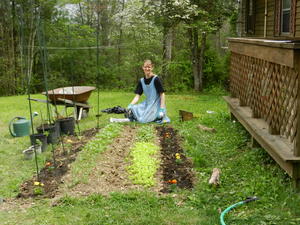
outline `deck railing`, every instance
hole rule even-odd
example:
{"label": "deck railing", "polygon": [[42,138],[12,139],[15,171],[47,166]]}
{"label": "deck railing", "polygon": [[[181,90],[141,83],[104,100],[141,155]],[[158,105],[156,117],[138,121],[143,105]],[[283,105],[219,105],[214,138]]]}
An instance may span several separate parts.
{"label": "deck railing", "polygon": [[294,145],[297,123],[297,94],[299,89],[298,82],[298,72],[293,68],[287,66],[274,63],[261,59],[253,57],[232,52],[231,57],[231,65],[230,90],[233,97],[237,97],[240,102],[240,106],[249,106],[252,111],[252,117],[257,118],[263,118],[268,123],[270,134],[278,134],[286,138]]}
{"label": "deck railing", "polygon": [[230,90],[232,98],[237,98],[239,102],[239,106],[246,106],[251,108],[252,118],[261,118],[268,124],[268,133],[271,135],[278,135],[283,138],[292,146],[289,150],[295,157],[300,157],[300,86],[299,82],[300,76],[300,44],[296,42],[257,39],[233,38],[229,40],[229,48],[231,52],[230,77]]}

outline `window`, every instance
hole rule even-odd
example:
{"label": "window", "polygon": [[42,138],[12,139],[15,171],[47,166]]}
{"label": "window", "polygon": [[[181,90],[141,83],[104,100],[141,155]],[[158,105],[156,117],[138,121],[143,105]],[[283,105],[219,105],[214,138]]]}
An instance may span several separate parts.
{"label": "window", "polygon": [[246,32],[250,34],[252,34],[254,33],[255,23],[255,10],[254,12],[255,7],[254,0],[247,0],[246,3]]}
{"label": "window", "polygon": [[297,0],[275,0],[275,27],[274,32],[275,36],[281,36],[279,35],[287,36],[285,35],[292,36],[295,34],[295,22],[296,4]]}
{"label": "window", "polygon": [[290,23],[291,7],[291,0],[282,0],[281,19],[281,32],[284,33],[289,33],[290,31]]}

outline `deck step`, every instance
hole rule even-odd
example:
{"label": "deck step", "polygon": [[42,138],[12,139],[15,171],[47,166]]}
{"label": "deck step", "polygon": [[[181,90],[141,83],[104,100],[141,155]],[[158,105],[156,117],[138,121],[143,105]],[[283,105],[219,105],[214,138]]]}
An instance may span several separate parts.
{"label": "deck step", "polygon": [[300,157],[294,156],[293,151],[293,145],[285,138],[278,135],[273,135],[269,134],[268,130],[268,125],[265,120],[257,118],[252,118],[252,111],[250,107],[244,106],[239,106],[239,98],[232,98],[228,96],[224,96],[223,98],[228,104],[230,111],[252,136],[271,156],[283,169],[287,171],[290,176],[294,175],[293,174],[293,163],[300,162]]}

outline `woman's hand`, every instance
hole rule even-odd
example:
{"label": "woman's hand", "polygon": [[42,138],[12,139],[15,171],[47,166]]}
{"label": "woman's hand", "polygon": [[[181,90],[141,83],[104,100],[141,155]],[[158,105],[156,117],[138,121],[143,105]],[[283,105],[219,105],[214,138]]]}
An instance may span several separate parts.
{"label": "woman's hand", "polygon": [[157,118],[160,119],[162,119],[165,115],[166,109],[164,108],[160,108],[158,112]]}

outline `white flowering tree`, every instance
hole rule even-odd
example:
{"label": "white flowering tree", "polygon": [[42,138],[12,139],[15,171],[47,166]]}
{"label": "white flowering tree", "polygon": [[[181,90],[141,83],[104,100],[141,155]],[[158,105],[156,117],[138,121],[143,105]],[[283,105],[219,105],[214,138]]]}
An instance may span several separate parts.
{"label": "white flowering tree", "polygon": [[[197,91],[201,91],[203,86],[203,68],[204,54],[206,42],[206,33],[214,32],[221,27],[224,19],[234,8],[234,0],[213,0],[215,1],[207,0],[145,0],[144,3],[146,7],[145,12],[150,17],[158,24],[162,25],[163,29],[163,60],[164,64],[163,71],[163,75],[167,78],[167,66],[171,59],[173,35],[173,31],[175,26],[180,23],[184,23],[188,32],[191,52],[191,62],[193,66],[194,88]],[[199,40],[202,42],[199,48]],[[199,34],[201,34],[201,38],[199,39]]]}

